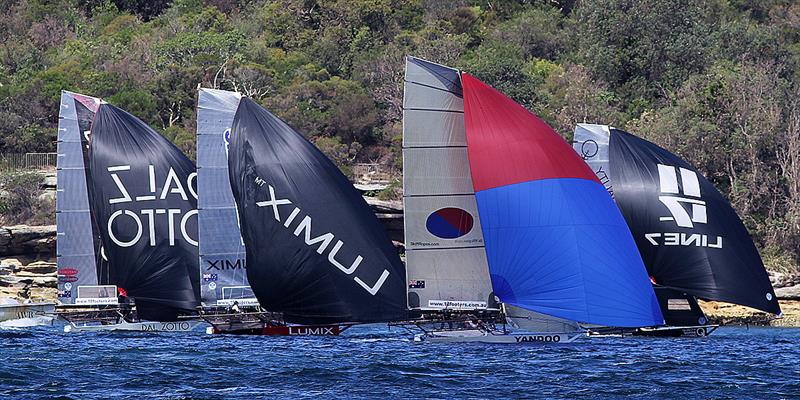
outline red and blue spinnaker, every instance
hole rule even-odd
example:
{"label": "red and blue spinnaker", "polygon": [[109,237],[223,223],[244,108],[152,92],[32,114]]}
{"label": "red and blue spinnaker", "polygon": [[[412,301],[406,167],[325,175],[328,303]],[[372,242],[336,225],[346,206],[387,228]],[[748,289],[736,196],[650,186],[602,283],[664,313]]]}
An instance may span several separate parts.
{"label": "red and blue spinnaker", "polygon": [[626,223],[609,194],[591,169],[554,130],[520,105],[472,76],[462,73],[466,134],[469,162],[480,218],[494,293],[504,303],[553,316],[580,322],[620,327],[650,326],[663,324],[664,320],[640,255]]}

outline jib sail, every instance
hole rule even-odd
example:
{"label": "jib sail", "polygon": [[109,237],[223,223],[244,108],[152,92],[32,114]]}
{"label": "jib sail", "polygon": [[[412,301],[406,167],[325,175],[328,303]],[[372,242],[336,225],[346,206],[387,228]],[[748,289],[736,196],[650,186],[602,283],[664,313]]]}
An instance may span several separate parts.
{"label": "jib sail", "polygon": [[88,147],[91,123],[100,104],[100,99],[62,90],[60,105],[57,148],[57,195],[56,206],[57,236],[58,298],[63,304],[74,304],[80,286],[94,286],[98,284],[97,275],[97,267],[100,254],[99,237],[91,214],[87,187],[88,167]]}
{"label": "jib sail", "polygon": [[760,256],[748,232],[732,207],[706,178],[687,162],[657,145],[618,129],[602,125],[581,124],[576,127],[574,148],[592,167],[614,197],[632,232],[649,273],[657,284],[673,288],[702,298],[739,304],[780,315],[780,308]]}
{"label": "jib sail", "polygon": [[405,272],[397,253],[377,219],[361,196],[333,163],[300,134],[250,99],[242,98],[233,123],[229,152],[230,181],[238,208],[248,261],[247,270],[249,281],[261,305],[268,310],[283,312],[286,321],[311,322],[375,322],[402,319],[406,316]]}
{"label": "jib sail", "polygon": [[100,230],[102,246],[108,263],[99,265],[98,278],[99,284],[112,284],[124,289],[135,301],[141,319],[166,321],[176,319],[178,315],[193,312],[199,300],[195,166],[180,150],[137,118],[114,106],[104,103],[99,106],[94,120],[89,150],[89,193],[91,207]]}
{"label": "jib sail", "polygon": [[403,169],[406,269],[408,276],[408,304],[410,308],[426,310],[449,309],[461,310],[497,308],[491,290],[483,238],[469,167],[464,126],[464,106],[459,71],[409,56],[406,61],[403,120]]}
{"label": "jib sail", "polygon": [[483,233],[494,294],[504,303],[568,320],[609,326],[628,327],[660,325],[664,320],[631,234],[613,201],[592,171],[551,128],[517,103],[466,73],[462,73],[466,135],[470,167]]}
{"label": "jib sail", "polygon": [[247,278],[244,242],[241,237],[236,207],[231,190],[228,169],[228,155],[231,126],[242,95],[235,92],[210,89],[200,89],[198,102],[197,127],[197,167],[199,246],[201,282],[201,299],[204,306],[230,305],[235,301],[242,305],[253,305],[257,303]]}

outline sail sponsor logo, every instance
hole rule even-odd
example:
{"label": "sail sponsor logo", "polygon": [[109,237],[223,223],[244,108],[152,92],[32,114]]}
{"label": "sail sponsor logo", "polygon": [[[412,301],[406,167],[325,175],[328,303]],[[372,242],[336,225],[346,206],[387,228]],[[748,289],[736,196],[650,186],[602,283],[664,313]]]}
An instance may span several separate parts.
{"label": "sail sponsor logo", "polygon": [[[659,221],[664,222],[673,221],[678,227],[692,229],[697,224],[707,224],[707,206],[701,195],[699,180],[697,174],[689,169],[662,164],[658,164],[660,194],[658,199],[669,211],[670,215],[660,217]],[[656,233],[645,233],[645,239],[654,246],[689,246],[721,249],[723,245],[723,237],[703,234],[668,232],[660,232]]]}
{"label": "sail sponsor logo", "polygon": [[202,276],[203,282],[214,282],[218,280],[218,274],[204,273]]}
{"label": "sail sponsor logo", "polygon": [[[659,221],[674,221],[680,228],[693,228],[695,223],[707,224],[706,203],[701,198],[699,181],[696,172],[683,168],[658,164],[660,187],[659,201],[666,206],[672,216],[662,216]],[[678,174],[681,178],[681,185],[678,184]],[[691,213],[687,210],[686,205],[690,206]]]}
{"label": "sail sponsor logo", "polygon": [[224,147],[226,156],[227,159],[229,152],[229,148],[231,129],[229,128],[224,131],[223,136]]}
{"label": "sail sponsor logo", "polygon": [[517,343],[530,342],[560,342],[561,340],[560,335],[524,335],[522,336],[514,336]]}
{"label": "sail sponsor logo", "polygon": [[[304,244],[310,247],[316,247],[315,251],[321,255],[327,253],[327,261],[346,275],[353,275],[364,260],[362,256],[357,254],[353,262],[346,266],[336,259],[337,254],[345,244],[342,240],[337,239],[333,233],[329,232],[312,238],[312,216],[306,215],[296,224],[294,229],[291,228],[302,211],[295,205],[289,214],[281,213],[281,205],[284,210],[293,205],[290,199],[276,197],[275,188],[259,177],[255,177],[255,183],[260,187],[267,186],[269,199],[262,201],[256,202],[256,206],[265,208],[273,214],[275,220],[282,223],[282,226],[292,232],[294,236],[303,239]],[[381,275],[374,284],[370,285],[357,276],[353,276],[353,280],[362,288],[373,296],[377,294],[390,274],[388,270],[384,269]],[[334,246],[328,250],[330,244],[335,242]]]}
{"label": "sail sponsor logo", "polygon": [[646,233],[644,236],[652,245],[657,246],[661,245],[668,246],[690,246],[721,249],[723,246],[723,238],[719,236],[710,237],[704,234],[692,234],[671,232],[669,233]]}
{"label": "sail sponsor logo", "polygon": [[[57,279],[59,283],[66,283],[68,284],[72,282],[76,282],[78,279],[78,270],[74,268],[60,268],[57,272]],[[71,288],[65,288],[68,290]]]}
{"label": "sail sponsor logo", "polygon": [[58,269],[58,274],[61,275],[67,276],[72,275],[77,275],[79,271],[77,269],[73,268],[60,268],[62,269]]}
{"label": "sail sponsor logo", "polygon": [[244,259],[238,258],[235,260],[226,259],[210,260],[206,259],[207,265],[207,271],[214,270],[220,271],[229,270],[241,270],[246,269],[246,264]]}
{"label": "sail sponsor logo", "polygon": [[487,309],[487,302],[483,301],[473,301],[451,300],[428,300],[428,308],[442,309],[461,310],[483,309]]}
{"label": "sail sponsor logo", "polygon": [[444,239],[455,239],[466,235],[472,230],[474,223],[474,218],[470,213],[463,209],[452,207],[447,207],[435,211],[428,216],[426,220],[426,229],[434,236]]}
{"label": "sail sponsor logo", "polygon": [[[126,209],[119,209],[112,213],[107,222],[107,229],[109,237],[115,244],[121,247],[131,247],[138,243],[144,236],[150,246],[157,246],[157,236],[165,234],[161,232],[156,232],[156,220],[166,218],[168,222],[168,228],[166,233],[170,246],[175,246],[179,233],[181,239],[194,246],[198,245],[197,240],[189,235],[187,224],[191,217],[196,217],[198,211],[194,209],[185,212],[181,209],[157,208],[144,208],[136,212]],[[132,203],[146,203],[158,200],[165,200],[169,196],[179,196],[183,201],[188,201],[190,196],[197,199],[195,185],[196,173],[191,173],[187,178],[186,182],[181,182],[173,168],[170,168],[161,186],[161,190],[157,191],[157,179],[154,165],[148,165],[148,173],[149,193],[132,196],[125,182],[137,180],[140,175],[131,173],[131,165],[121,165],[106,168],[117,188],[117,193],[107,201],[111,205],[122,205]],[[131,239],[118,237],[113,228],[124,219],[132,220],[137,227]]]}
{"label": "sail sponsor logo", "polygon": [[[592,139],[589,139],[582,142],[576,141],[572,141],[573,145],[580,143],[579,149],[577,149],[583,160],[588,162],[589,160],[598,156],[600,147],[596,141]],[[614,189],[607,171],[606,172],[601,164],[594,172],[597,177],[607,190],[613,199],[614,197]]]}

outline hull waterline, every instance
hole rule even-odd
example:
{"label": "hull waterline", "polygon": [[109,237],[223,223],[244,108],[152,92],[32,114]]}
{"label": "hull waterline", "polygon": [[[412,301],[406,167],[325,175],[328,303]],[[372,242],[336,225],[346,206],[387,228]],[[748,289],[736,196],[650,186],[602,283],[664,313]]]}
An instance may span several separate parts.
{"label": "hull waterline", "polygon": [[188,321],[162,322],[150,321],[130,322],[124,321],[114,324],[80,323],[69,322],[64,328],[64,332],[97,332],[104,331],[127,332],[191,332],[197,330],[201,326],[207,325],[203,321],[192,320]]}
{"label": "hull waterline", "polygon": [[572,343],[580,337],[586,334],[582,332],[558,333],[515,333],[489,332],[482,330],[459,330],[455,331],[450,331],[428,332],[415,335],[414,342],[447,343],[459,343],[468,342],[487,343],[510,344],[543,343]]}

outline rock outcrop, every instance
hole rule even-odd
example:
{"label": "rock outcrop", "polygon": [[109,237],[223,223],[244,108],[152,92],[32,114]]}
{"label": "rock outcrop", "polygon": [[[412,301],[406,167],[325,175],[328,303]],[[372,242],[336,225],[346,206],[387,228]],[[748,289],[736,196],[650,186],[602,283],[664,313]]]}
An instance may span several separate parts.
{"label": "rock outcrop", "polygon": [[5,256],[28,255],[55,255],[56,233],[56,225],[39,226],[17,225],[16,226],[0,227],[0,257]]}
{"label": "rock outcrop", "polygon": [[55,261],[48,258],[44,259],[34,259],[24,256],[14,258],[6,258],[0,259],[0,297],[7,297],[22,300],[28,299],[52,301],[56,300],[58,279]]}

